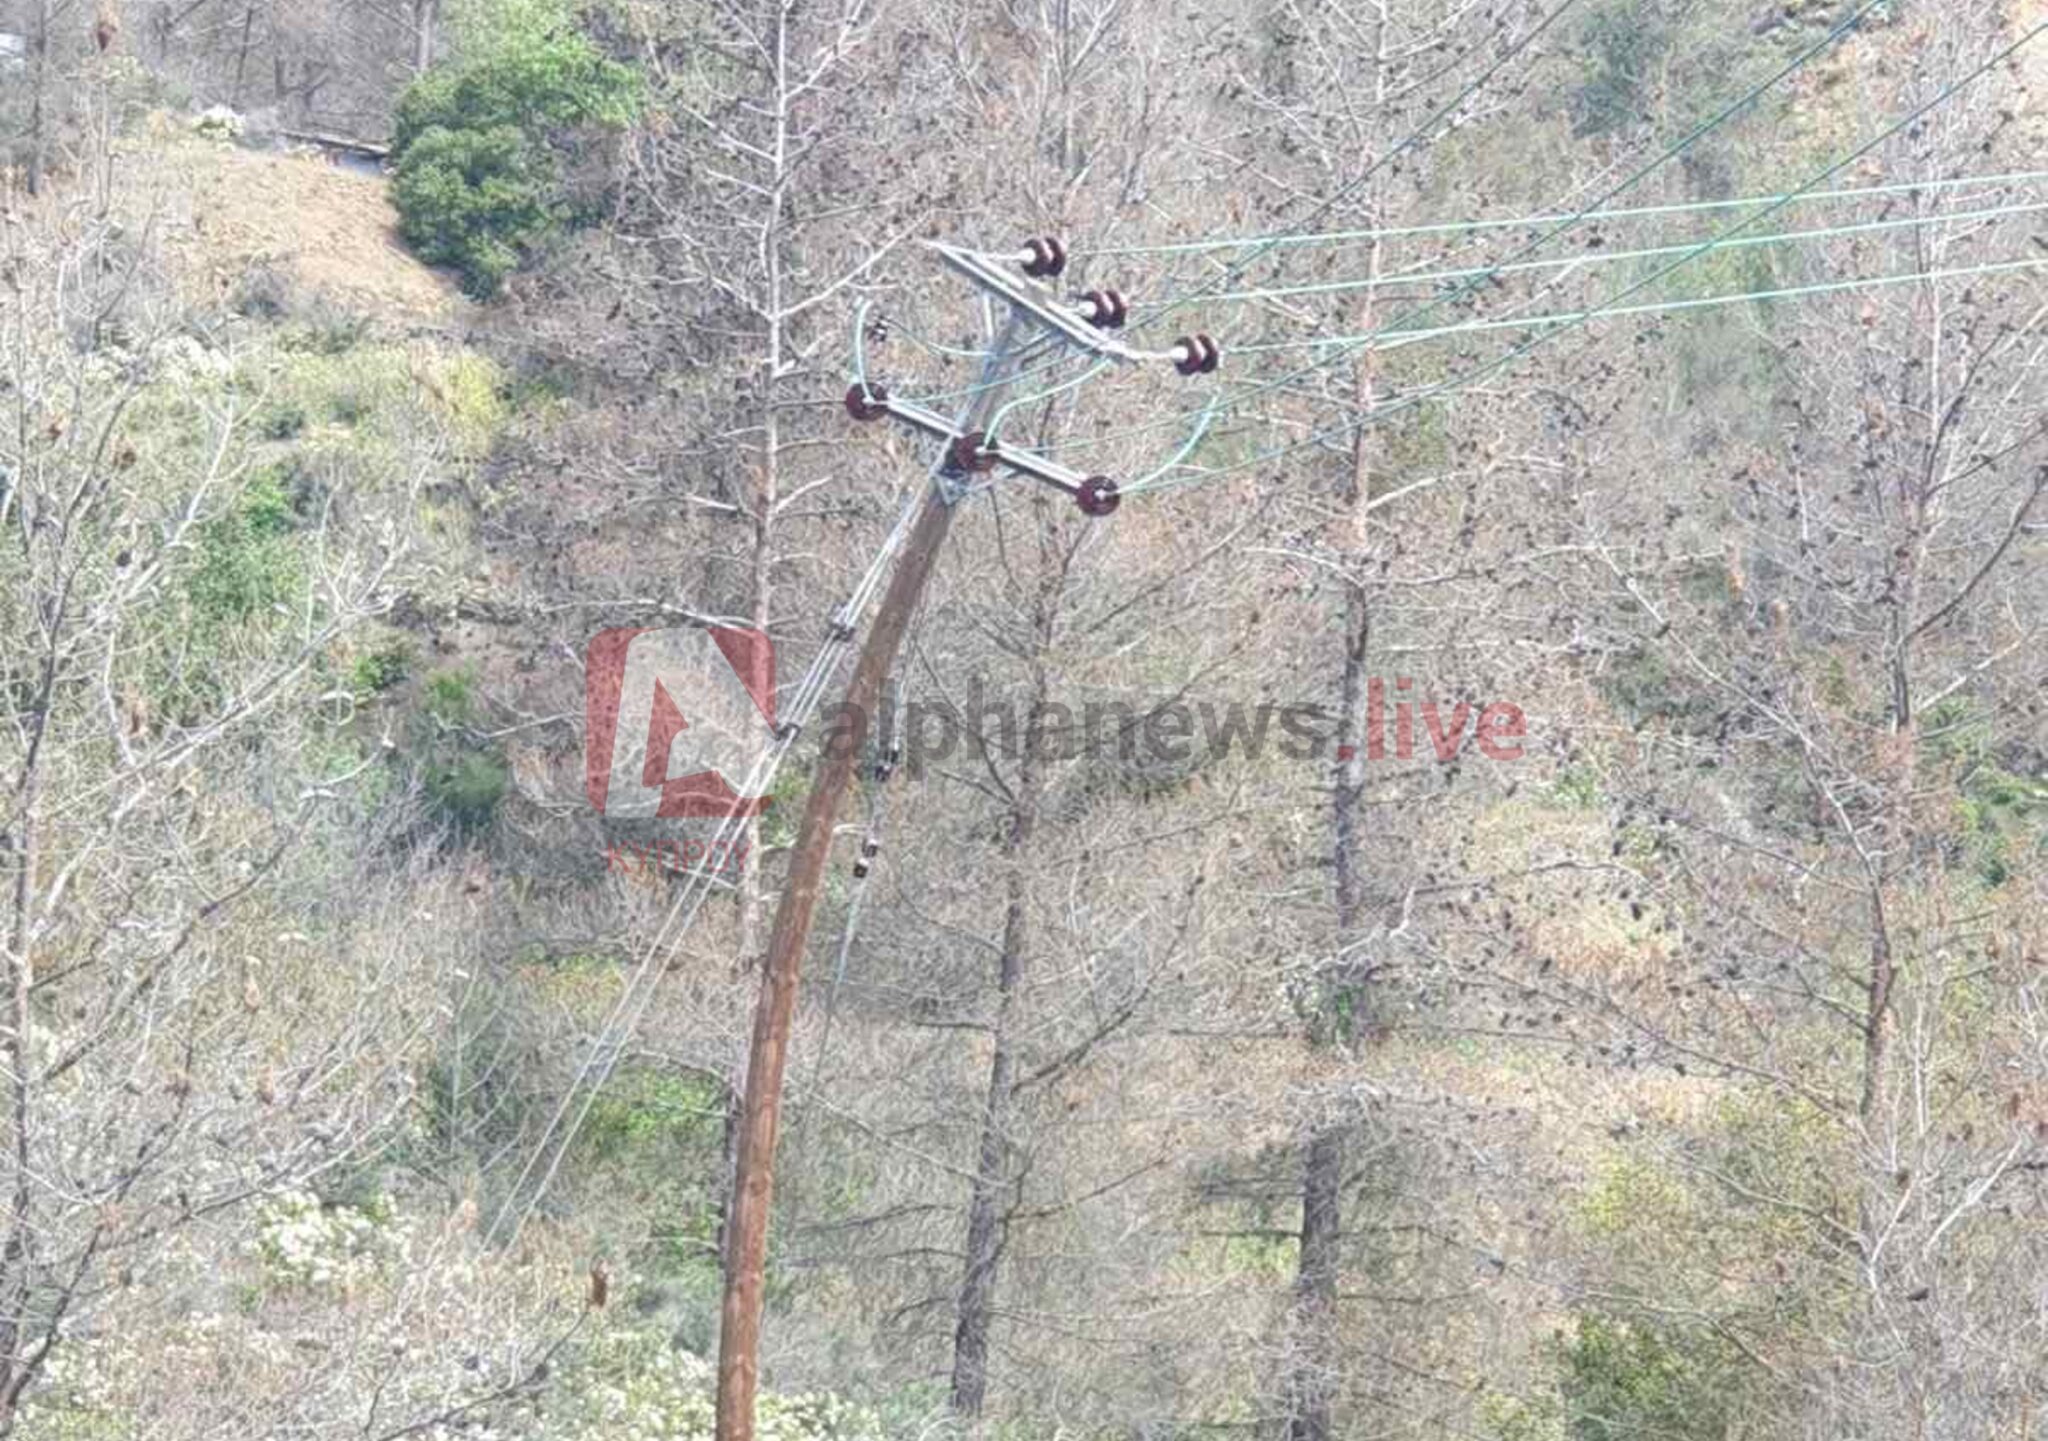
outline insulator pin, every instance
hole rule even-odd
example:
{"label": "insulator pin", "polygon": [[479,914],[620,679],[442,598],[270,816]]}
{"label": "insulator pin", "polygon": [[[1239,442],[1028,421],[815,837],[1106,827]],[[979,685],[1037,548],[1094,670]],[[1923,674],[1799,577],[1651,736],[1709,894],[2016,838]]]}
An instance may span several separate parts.
{"label": "insulator pin", "polygon": [[958,471],[974,473],[984,473],[993,469],[997,460],[997,446],[988,442],[985,432],[973,431],[956,437],[948,447],[947,460],[950,467]]}
{"label": "insulator pin", "polygon": [[1064,271],[1067,258],[1063,243],[1054,237],[1035,237],[1027,241],[1022,258],[1022,265],[1026,274],[1041,278],[1056,277]]}
{"label": "insulator pin", "polygon": [[847,389],[844,406],[852,419],[865,422],[883,418],[888,415],[887,401],[888,397],[886,389],[878,384],[864,385],[857,383]]}
{"label": "insulator pin", "polygon": [[1220,348],[1206,333],[1190,336],[1183,336],[1173,344],[1176,354],[1175,367],[1182,376],[1215,372],[1220,362]]}
{"label": "insulator pin", "polygon": [[1128,303],[1119,291],[1112,289],[1102,289],[1089,292],[1079,300],[1077,307],[1091,324],[1100,329],[1121,329],[1128,318]]}
{"label": "insulator pin", "polygon": [[1083,512],[1092,517],[1104,517],[1114,512],[1120,504],[1120,493],[1115,483],[1107,477],[1098,475],[1090,477],[1083,482],[1075,493],[1077,503]]}

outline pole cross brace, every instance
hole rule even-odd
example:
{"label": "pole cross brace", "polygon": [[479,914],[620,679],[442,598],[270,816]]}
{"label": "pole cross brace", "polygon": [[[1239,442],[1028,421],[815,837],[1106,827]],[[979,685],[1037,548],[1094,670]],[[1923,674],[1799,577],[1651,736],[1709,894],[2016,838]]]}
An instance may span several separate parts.
{"label": "pole cross brace", "polygon": [[[978,468],[985,468],[989,460],[1076,497],[1089,477],[1051,460],[1005,444],[993,449],[976,448],[976,453],[985,460]],[[914,402],[888,398],[881,401],[891,416],[945,442],[957,458],[966,459],[964,442],[969,438],[956,430],[949,419]]]}
{"label": "pole cross brace", "polygon": [[1155,351],[1138,348],[1109,336],[1076,309],[1057,300],[1050,287],[1012,272],[982,255],[940,242],[927,242],[946,264],[973,282],[1013,305],[1088,353],[1124,363],[1162,363],[1182,365],[1186,355],[1179,349]]}
{"label": "pole cross brace", "polygon": [[950,505],[966,494],[966,477],[999,465],[1067,494],[1086,514],[1103,516],[1116,508],[1119,498],[1116,485],[1106,477],[1085,474],[1031,451],[1006,445],[988,446],[981,432],[960,432],[950,419],[914,401],[897,399],[880,386],[854,386],[847,391],[846,407],[857,419],[893,418],[944,442],[948,459],[937,471],[938,486]]}

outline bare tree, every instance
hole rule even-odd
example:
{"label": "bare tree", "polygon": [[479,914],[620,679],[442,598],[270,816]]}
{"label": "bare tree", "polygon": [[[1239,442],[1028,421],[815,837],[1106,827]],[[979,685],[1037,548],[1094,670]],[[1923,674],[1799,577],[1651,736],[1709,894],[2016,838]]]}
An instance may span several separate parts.
{"label": "bare tree", "polygon": [[[1603,1068],[1660,1067],[1758,1117],[1749,1134],[1663,1136],[1668,1167],[1717,1203],[1795,1237],[1733,1293],[1706,1283],[1713,1246],[1658,1290],[1620,1279],[1601,1288],[1632,1324],[1686,1324],[1727,1349],[1779,1410],[1796,1407],[1816,1430],[1902,1437],[2025,1426],[2038,1397],[2013,1368],[2039,1303],[2002,1285],[2008,1269],[2038,1264],[2030,1228],[2043,1143],[2035,925],[2040,752],[2039,574],[2024,561],[2042,525],[2048,461],[2038,415],[2044,310],[2027,281],[1940,275],[1897,288],[1812,303],[1794,320],[1757,312],[1664,333],[1688,370],[1758,397],[1747,411],[1702,410],[1677,422],[1663,453],[1633,443],[1676,389],[1627,396],[1617,377],[1558,400],[1589,483],[1574,517],[1587,601],[1555,619],[1575,650],[1608,657],[1598,688],[1615,711],[1614,731],[1579,758],[1605,794],[1606,824],[1552,881],[1513,889],[1520,912],[1586,904],[1587,882],[1628,939],[1604,958],[1573,949],[1547,924],[1502,976],[1531,1027],[1590,1046]],[[2014,198],[1994,184],[1915,197],[1891,229],[1832,248],[1795,278],[1964,271],[2023,249],[2022,226],[1994,212]],[[1864,175],[1941,175],[2002,142],[2004,81],[1986,84],[1874,151]],[[1903,113],[1982,57],[1986,36],[1960,20],[1922,23],[1910,37],[1923,60],[1889,98],[1888,113]],[[1658,484],[1655,475],[1689,473],[1679,456],[1727,447],[1738,457],[1699,487]],[[1810,1324],[1762,1301],[1774,1294],[1833,1311]],[[1592,431],[1581,419],[1610,405],[1623,424]],[[1595,466],[1624,483],[1590,485]]]}
{"label": "bare tree", "polygon": [[[404,560],[408,507],[436,461],[429,436],[394,476],[332,475],[332,488],[297,503],[267,486],[250,451],[250,402],[227,337],[191,319],[154,280],[149,255],[86,198],[5,228],[8,304],[0,312],[7,417],[0,443],[0,517],[6,530],[5,767],[7,1214],[0,1252],[0,1432],[10,1428],[24,1394],[78,1323],[109,1303],[187,1230],[251,1199],[317,1181],[362,1154],[412,1105],[409,1073],[432,1026],[436,967],[415,945],[316,896],[334,812],[375,757],[348,768],[323,759],[320,671],[350,629],[390,605]],[[329,946],[324,967],[294,961],[312,932]]]}

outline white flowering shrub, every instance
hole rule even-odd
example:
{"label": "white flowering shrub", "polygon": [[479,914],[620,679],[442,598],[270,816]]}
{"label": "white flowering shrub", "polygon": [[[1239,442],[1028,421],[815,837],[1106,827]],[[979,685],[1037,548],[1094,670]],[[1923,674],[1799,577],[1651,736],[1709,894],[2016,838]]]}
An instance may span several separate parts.
{"label": "white flowering shrub", "polygon": [[193,120],[192,127],[195,132],[206,138],[222,142],[230,142],[237,139],[244,133],[246,122],[241,115],[224,105],[215,105],[204,111]]}
{"label": "white flowering shrub", "polygon": [[[493,1290],[489,1275],[452,1267],[425,1242],[436,1230],[380,1221],[359,1208],[323,1208],[303,1192],[277,1197],[261,1210],[255,1260],[267,1274],[288,1274],[297,1287],[251,1308],[239,1305],[191,1311],[143,1337],[80,1337],[61,1346],[23,1402],[14,1441],[155,1441],[174,1417],[180,1437],[225,1434],[252,1414],[265,1414],[273,1427],[253,1435],[358,1436],[360,1426],[327,1426],[375,1406],[393,1428],[497,1390],[532,1367],[534,1339],[499,1350],[450,1314],[459,1298]],[[416,1433],[426,1441],[712,1441],[715,1370],[709,1362],[674,1345],[665,1330],[635,1324],[615,1313],[591,1316],[544,1382],[467,1412],[458,1423],[426,1424]],[[928,1425],[892,1428],[874,1410],[831,1392],[763,1394],[756,1410],[758,1441],[878,1441],[939,1434]],[[363,1370],[342,1369],[368,1325],[394,1334],[362,1350]],[[236,1388],[192,1394],[191,1378],[221,1375],[231,1365]],[[377,1269],[393,1234],[405,1236],[391,1262]]]}
{"label": "white flowering shrub", "polygon": [[405,1252],[405,1227],[396,1221],[388,1197],[366,1206],[328,1206],[308,1191],[290,1191],[265,1201],[259,1209],[257,1229],[246,1248],[261,1260],[272,1279],[313,1288],[348,1289]]}
{"label": "white flowering shrub", "polygon": [[[664,1335],[647,1331],[615,1330],[593,1337],[577,1367],[568,1375],[529,1435],[533,1441],[710,1441],[714,1433],[714,1370],[706,1360],[674,1347]],[[757,1399],[756,1432],[761,1441],[887,1441],[882,1421],[873,1411],[832,1393],[763,1394]]]}
{"label": "white flowering shrub", "polygon": [[46,1363],[35,1387],[24,1396],[14,1433],[22,1441],[135,1441],[140,1432],[133,1422],[121,1414],[117,1392],[102,1355],[106,1347],[90,1341],[73,1340],[58,1348]]}
{"label": "white flowering shrub", "polygon": [[235,359],[225,350],[209,344],[198,336],[176,335],[159,342],[149,354],[159,367],[166,383],[175,386],[196,384],[224,380],[235,372]]}

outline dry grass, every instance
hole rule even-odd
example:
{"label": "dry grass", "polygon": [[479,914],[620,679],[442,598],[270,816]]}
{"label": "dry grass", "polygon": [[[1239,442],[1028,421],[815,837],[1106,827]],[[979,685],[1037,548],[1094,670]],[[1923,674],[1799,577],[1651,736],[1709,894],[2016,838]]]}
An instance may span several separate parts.
{"label": "dry grass", "polygon": [[152,220],[187,283],[210,298],[229,294],[245,275],[264,266],[287,274],[307,289],[345,308],[395,320],[445,320],[464,304],[451,277],[423,265],[402,246],[385,179],[341,168],[315,155],[250,150],[189,135],[172,118],[160,117],[129,158],[128,202]]}

